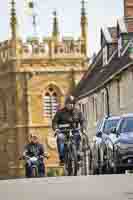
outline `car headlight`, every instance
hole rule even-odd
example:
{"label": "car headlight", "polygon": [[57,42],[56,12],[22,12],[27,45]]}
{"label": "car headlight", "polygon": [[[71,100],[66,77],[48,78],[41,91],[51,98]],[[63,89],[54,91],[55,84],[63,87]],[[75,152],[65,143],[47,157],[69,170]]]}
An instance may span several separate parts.
{"label": "car headlight", "polygon": [[116,145],[117,150],[120,151],[118,150],[122,151],[127,149],[127,145],[122,143],[118,142]]}
{"label": "car headlight", "polygon": [[119,151],[121,149],[121,145],[119,141],[118,144],[117,142],[114,146],[114,149]]}
{"label": "car headlight", "polygon": [[121,147],[121,143],[119,141],[117,144],[116,142],[116,147],[120,148]]}

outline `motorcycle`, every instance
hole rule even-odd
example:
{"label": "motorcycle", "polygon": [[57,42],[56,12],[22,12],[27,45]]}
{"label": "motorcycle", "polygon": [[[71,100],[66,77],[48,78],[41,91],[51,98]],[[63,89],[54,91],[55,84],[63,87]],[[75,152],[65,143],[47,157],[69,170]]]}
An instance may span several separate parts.
{"label": "motorcycle", "polygon": [[[47,158],[48,160],[48,156],[46,155],[42,155],[44,156],[35,156],[31,157],[27,156],[23,156],[20,160],[24,160],[25,161],[25,165],[26,177],[29,178],[41,177],[45,176],[45,165],[44,168],[41,170],[44,172],[41,172],[40,166],[44,164],[43,163],[44,158]],[[27,172],[28,166],[29,164],[30,168],[29,166],[30,170],[30,177],[29,174]]]}

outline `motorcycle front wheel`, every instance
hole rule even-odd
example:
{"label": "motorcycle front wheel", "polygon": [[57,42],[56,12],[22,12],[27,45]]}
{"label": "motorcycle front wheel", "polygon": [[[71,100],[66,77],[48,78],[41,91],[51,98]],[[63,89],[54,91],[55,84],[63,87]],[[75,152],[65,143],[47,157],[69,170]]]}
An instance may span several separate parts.
{"label": "motorcycle front wheel", "polygon": [[32,167],[32,176],[33,178],[38,177],[38,171],[37,167]]}
{"label": "motorcycle front wheel", "polygon": [[68,151],[66,151],[65,156],[65,161],[64,165],[65,175],[70,176],[77,176],[78,168],[78,162],[77,155],[76,146],[74,145],[72,145],[70,149],[70,145]]}

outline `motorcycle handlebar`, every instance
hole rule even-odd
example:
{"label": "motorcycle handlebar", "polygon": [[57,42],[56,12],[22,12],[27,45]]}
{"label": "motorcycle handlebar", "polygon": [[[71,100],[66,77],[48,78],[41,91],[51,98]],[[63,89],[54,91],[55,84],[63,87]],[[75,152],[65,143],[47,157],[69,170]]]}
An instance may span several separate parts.
{"label": "motorcycle handlebar", "polygon": [[[30,159],[32,157],[28,156],[22,156],[18,159],[21,160]],[[37,158],[45,158],[49,159],[49,156],[47,155],[39,155],[41,156],[37,156]]]}
{"label": "motorcycle handlebar", "polygon": [[[56,138],[57,134],[58,134],[62,132],[63,131],[69,130],[70,131],[80,131],[82,134],[81,128],[74,128],[76,129],[70,128],[65,128],[67,129],[63,128],[65,129],[61,128],[60,129],[56,129],[54,132],[54,135]],[[83,133],[84,135],[84,132]]]}

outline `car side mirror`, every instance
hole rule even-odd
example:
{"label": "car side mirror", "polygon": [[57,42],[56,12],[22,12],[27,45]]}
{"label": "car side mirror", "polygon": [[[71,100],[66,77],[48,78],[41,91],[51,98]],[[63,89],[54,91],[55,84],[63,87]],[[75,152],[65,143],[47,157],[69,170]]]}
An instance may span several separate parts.
{"label": "car side mirror", "polygon": [[99,130],[96,134],[97,137],[102,137],[102,132],[100,131]]}
{"label": "car side mirror", "polygon": [[119,133],[116,128],[117,127],[113,127],[111,130],[111,133],[116,135],[118,138],[120,134]]}
{"label": "car side mirror", "polygon": [[111,129],[111,133],[116,134],[116,127],[114,127]]}

